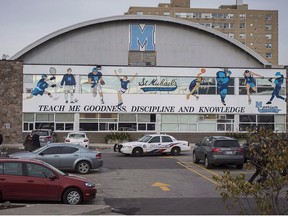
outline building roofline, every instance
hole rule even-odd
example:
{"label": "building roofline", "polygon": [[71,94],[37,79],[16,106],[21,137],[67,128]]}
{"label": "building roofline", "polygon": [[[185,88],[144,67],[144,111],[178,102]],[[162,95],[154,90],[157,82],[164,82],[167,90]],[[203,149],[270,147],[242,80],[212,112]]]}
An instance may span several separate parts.
{"label": "building roofline", "polygon": [[135,20],[143,20],[169,22],[194,28],[207,32],[223,39],[231,43],[246,52],[257,60],[264,65],[272,65],[268,62],[261,56],[248,47],[244,45],[240,42],[234,39],[229,37],[221,32],[211,28],[208,28],[202,25],[189,21],[179,19],[167,16],[143,15],[120,15],[118,16],[114,16],[101,18],[87,21],[72,25],[53,32],[43,37],[29,45],[24,48],[11,57],[11,60],[15,60],[19,58],[34,48],[44,43],[53,38],[65,33],[81,28],[97,24],[120,21]]}

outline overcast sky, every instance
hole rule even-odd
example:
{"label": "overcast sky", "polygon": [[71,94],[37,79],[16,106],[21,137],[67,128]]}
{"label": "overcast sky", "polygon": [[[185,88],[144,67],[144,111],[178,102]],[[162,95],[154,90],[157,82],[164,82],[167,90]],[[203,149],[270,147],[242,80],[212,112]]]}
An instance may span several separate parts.
{"label": "overcast sky", "polygon": [[[170,3],[170,0],[0,0],[0,60],[3,54],[7,54],[11,57],[27,46],[50,33],[69,26],[82,22],[99,18],[121,15],[128,11],[129,6],[146,6],[157,7],[159,3]],[[279,65],[288,65],[288,46],[287,42],[288,34],[288,0],[243,0],[243,4],[248,4],[249,9],[270,10],[278,10],[279,14]],[[191,0],[191,8],[217,8],[221,5],[225,4],[231,5],[236,3],[236,0]]]}

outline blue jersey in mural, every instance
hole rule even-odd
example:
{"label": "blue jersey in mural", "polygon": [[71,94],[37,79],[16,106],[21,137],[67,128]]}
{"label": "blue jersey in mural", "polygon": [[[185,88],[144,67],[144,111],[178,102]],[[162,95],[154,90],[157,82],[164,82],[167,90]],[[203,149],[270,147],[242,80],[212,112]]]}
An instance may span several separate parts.
{"label": "blue jersey in mural", "polygon": [[229,70],[227,71],[218,71],[216,74],[216,78],[218,90],[221,98],[221,102],[226,106],[226,104],[225,99],[228,92],[228,84],[230,80],[230,75],[233,73]]}
{"label": "blue jersey in mural", "polygon": [[43,93],[44,95],[45,89],[49,87],[49,84],[44,80],[46,79],[40,79],[37,84],[35,88],[33,89],[32,93],[34,96],[41,95],[42,97]]}

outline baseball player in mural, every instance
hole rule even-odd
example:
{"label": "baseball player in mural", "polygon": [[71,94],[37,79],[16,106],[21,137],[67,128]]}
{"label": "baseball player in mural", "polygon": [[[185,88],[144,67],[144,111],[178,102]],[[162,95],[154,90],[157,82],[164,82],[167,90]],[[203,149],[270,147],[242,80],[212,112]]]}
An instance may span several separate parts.
{"label": "baseball player in mural", "polygon": [[[57,98],[59,97],[54,98],[53,97],[51,93],[47,91],[48,86],[49,87],[48,81],[55,80],[55,78],[53,75],[50,79],[46,74],[42,74],[44,75],[41,75],[41,79],[38,82],[36,86],[32,91],[31,94],[25,99],[30,99],[34,97],[34,96],[46,94],[51,98],[52,98],[55,100],[59,99]],[[56,87],[56,84],[53,84],[49,86],[52,87],[52,88]]]}
{"label": "baseball player in mural", "polygon": [[73,74],[70,73],[72,73],[72,69],[70,68],[67,69],[67,74],[64,75],[60,84],[61,89],[65,84],[64,88],[64,92],[65,102],[68,103],[68,93],[70,93],[70,103],[73,103],[77,101],[75,100],[74,102],[74,96],[76,83],[75,78]]}
{"label": "baseball player in mural", "polygon": [[102,89],[102,85],[105,85],[105,83],[102,77],[102,73],[99,71],[97,67],[95,67],[91,70],[93,71],[88,74],[88,83],[91,84],[91,88],[93,96],[94,97],[96,97],[98,92],[101,98],[101,104],[104,104],[103,93]]}
{"label": "baseball player in mural", "polygon": [[264,76],[262,76],[254,72],[247,70],[245,70],[244,74],[246,89],[247,90],[248,102],[249,106],[251,103],[250,92],[250,88],[254,91],[256,91],[256,82],[254,78],[255,76],[259,77],[264,78]]}
{"label": "baseball player in mural", "polygon": [[123,78],[122,78],[118,75],[116,70],[114,70],[114,72],[116,76],[119,80],[121,85],[120,89],[118,91],[118,95],[117,93],[118,99],[118,105],[117,105],[118,107],[122,105],[123,105],[123,100],[122,95],[126,92],[128,88],[128,84],[132,82],[135,78],[137,75],[137,73],[129,80],[127,76],[123,76]]}
{"label": "baseball player in mural", "polygon": [[[274,80],[274,87],[271,98],[270,99],[266,104],[271,104],[275,96],[280,99],[285,100],[283,101],[287,102],[287,97],[286,99],[283,97],[279,95],[282,85],[283,84],[285,80],[283,74],[279,73],[281,72],[276,72],[275,74],[276,78]],[[267,79],[271,82],[272,82],[272,78]]]}
{"label": "baseball player in mural", "polygon": [[201,75],[206,72],[206,69],[202,68],[200,73],[197,74],[196,79],[192,80],[189,86],[189,92],[186,96],[186,98],[188,101],[191,95],[192,95],[197,98],[195,99],[198,100],[199,98],[198,94],[197,96],[197,91],[200,86],[201,82],[202,84],[203,78],[202,79]]}
{"label": "baseball player in mural", "polygon": [[224,106],[226,106],[226,104],[225,99],[228,92],[228,84],[230,80],[230,75],[231,77],[232,72],[226,68],[223,69],[225,70],[219,71],[216,74],[216,79],[217,83],[218,91],[220,95],[221,101]]}

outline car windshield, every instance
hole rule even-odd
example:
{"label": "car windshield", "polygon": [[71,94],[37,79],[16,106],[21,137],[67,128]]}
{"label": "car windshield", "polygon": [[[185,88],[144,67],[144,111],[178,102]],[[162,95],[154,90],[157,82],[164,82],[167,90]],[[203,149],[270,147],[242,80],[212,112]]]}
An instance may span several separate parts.
{"label": "car windshield", "polygon": [[147,142],[153,137],[151,136],[147,135],[142,137],[137,141],[142,142]]}
{"label": "car windshield", "polygon": [[218,140],[220,141],[215,141],[214,146],[215,147],[240,147],[240,145],[238,141],[234,140]]}

